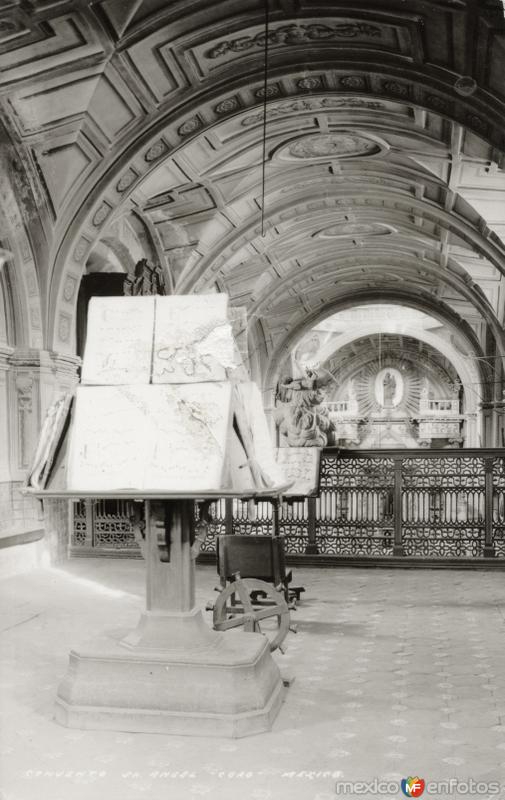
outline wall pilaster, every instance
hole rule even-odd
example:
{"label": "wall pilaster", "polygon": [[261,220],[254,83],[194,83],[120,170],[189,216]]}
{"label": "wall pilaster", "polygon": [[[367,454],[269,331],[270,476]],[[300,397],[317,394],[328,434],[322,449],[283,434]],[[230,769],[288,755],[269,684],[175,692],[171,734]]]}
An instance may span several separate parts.
{"label": "wall pilaster", "polygon": [[0,407],[6,411],[0,417],[0,535],[7,536],[44,527],[46,533],[40,553],[44,563],[53,563],[64,556],[68,539],[68,503],[51,502],[46,504],[43,515],[41,503],[34,498],[23,494],[22,488],[35,451],[42,422],[49,406],[62,393],[71,390],[77,381],[80,359],[44,350],[1,347],[0,352]]}

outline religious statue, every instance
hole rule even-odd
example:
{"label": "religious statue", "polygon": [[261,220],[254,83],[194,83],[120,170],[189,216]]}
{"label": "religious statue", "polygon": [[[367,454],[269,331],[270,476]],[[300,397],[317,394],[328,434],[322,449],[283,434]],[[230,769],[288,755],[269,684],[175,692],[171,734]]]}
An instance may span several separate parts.
{"label": "religious statue", "polygon": [[387,372],[384,377],[383,382],[383,404],[385,408],[392,408],[396,390],[396,381],[394,376],[391,372]]}
{"label": "religious statue", "polygon": [[127,295],[137,296],[166,295],[166,290],[165,278],[162,268],[158,265],[150,265],[147,259],[141,259],[135,266],[133,279],[130,275],[126,280],[124,292]]}
{"label": "religious statue", "polygon": [[300,378],[284,377],[278,384],[276,400],[277,400],[275,416],[280,433],[286,437],[288,445],[297,447],[314,446],[325,447],[328,443],[329,434],[333,427],[328,411],[322,404],[324,397],[322,389],[326,382],[321,380],[313,370],[306,369],[304,377]]}

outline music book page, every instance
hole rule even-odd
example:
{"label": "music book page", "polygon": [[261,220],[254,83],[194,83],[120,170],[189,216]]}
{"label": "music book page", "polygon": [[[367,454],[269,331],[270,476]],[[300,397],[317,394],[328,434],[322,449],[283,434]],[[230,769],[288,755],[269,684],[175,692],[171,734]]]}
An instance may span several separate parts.
{"label": "music book page", "polygon": [[279,486],[286,483],[285,477],[281,468],[276,460],[275,452],[262,403],[260,391],[254,382],[237,383],[235,389],[239,399],[236,404],[237,410],[244,409],[246,423],[243,415],[236,415],[241,429],[247,452],[248,448],[248,442],[252,442],[252,451],[251,462],[253,474],[258,470],[260,477],[256,479],[258,489]]}
{"label": "music book page", "polygon": [[121,386],[99,387],[81,386],[77,389],[68,461],[68,489],[73,490],[91,491],[142,490],[169,492],[195,492],[222,488],[226,457],[227,440],[231,424],[231,385],[216,382],[207,385]]}
{"label": "music book page", "polygon": [[211,295],[169,296],[156,298],[156,308],[152,383],[185,383],[209,381],[223,381],[227,379],[229,371],[237,367],[238,354],[227,309],[228,297],[222,293]]}
{"label": "music book page", "polygon": [[40,432],[38,444],[31,468],[28,474],[26,485],[38,489],[45,488],[56,455],[65,429],[73,398],[73,392],[67,392],[56,399],[51,405],[48,410]]}
{"label": "music book page", "polygon": [[87,338],[83,361],[81,383],[97,385],[148,384],[151,376],[151,369],[154,323],[155,297],[93,297],[90,301],[88,312]]}
{"label": "music book page", "polygon": [[277,462],[282,469],[287,481],[293,484],[284,492],[285,496],[308,496],[317,494],[319,482],[320,447],[283,447],[277,449]]}

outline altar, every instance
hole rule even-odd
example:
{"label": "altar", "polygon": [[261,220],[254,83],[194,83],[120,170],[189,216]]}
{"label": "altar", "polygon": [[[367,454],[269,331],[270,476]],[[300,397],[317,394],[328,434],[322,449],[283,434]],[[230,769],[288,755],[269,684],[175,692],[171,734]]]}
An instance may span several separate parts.
{"label": "altar", "polygon": [[323,403],[329,414],[332,425],[332,443],[344,447],[364,449],[402,449],[437,446],[447,448],[460,446],[464,440],[463,427],[466,417],[460,413],[459,386],[446,387],[444,397],[435,396],[427,383],[423,386],[407,371],[388,365],[355,385],[350,381],[345,399]]}

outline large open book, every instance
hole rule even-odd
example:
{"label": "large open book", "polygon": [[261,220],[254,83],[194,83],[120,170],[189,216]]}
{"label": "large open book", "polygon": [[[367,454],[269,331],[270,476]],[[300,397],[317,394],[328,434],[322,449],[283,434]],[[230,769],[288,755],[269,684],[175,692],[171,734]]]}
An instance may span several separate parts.
{"label": "large open book", "polygon": [[41,431],[36,451],[26,481],[26,485],[36,489],[43,489],[46,485],[53,470],[54,466],[68,430],[70,411],[73,399],[73,393],[69,392],[62,395],[55,400],[48,409]]}
{"label": "large open book", "polygon": [[189,492],[195,486],[218,489],[226,482],[225,468],[227,443],[231,422],[231,384],[215,382],[206,386],[205,397],[197,384],[165,385],[79,386],[77,390],[68,461],[68,485],[70,489],[94,490],[101,488],[107,491],[118,489],[162,490],[169,486],[174,491]]}
{"label": "large open book", "polygon": [[[203,296],[93,298],[90,304],[87,342],[83,364],[81,385],[76,389],[64,451],[66,464],[59,463],[56,471],[59,483],[64,473],[64,489],[74,493],[109,494],[115,492],[202,494],[221,491],[240,494],[277,493],[287,484],[276,461],[258,389],[254,383],[245,380],[240,352],[235,341],[228,313],[227,295]],[[42,471],[37,483],[31,482],[32,488],[45,488]]]}
{"label": "large open book", "polygon": [[252,413],[243,401],[255,396],[256,384],[242,383],[240,389],[229,382],[210,382],[204,385],[196,383],[134,386],[81,386],[77,387],[68,461],[68,489],[94,491],[100,488],[107,491],[137,490],[182,492],[232,490],[235,486],[245,493],[281,486],[285,480],[276,462],[266,426],[257,410]]}
{"label": "large open book", "polygon": [[149,384],[151,375],[154,328],[155,297],[123,297],[125,298],[92,297],[88,307],[87,336],[81,374],[81,383],[86,384],[100,385],[135,384]]}
{"label": "large open book", "polygon": [[240,352],[234,337],[228,310],[227,296],[223,294],[206,295],[107,298],[97,297],[91,299],[88,314],[88,333],[82,370],[82,384],[105,385],[223,381],[233,377],[233,373],[243,365]]}

